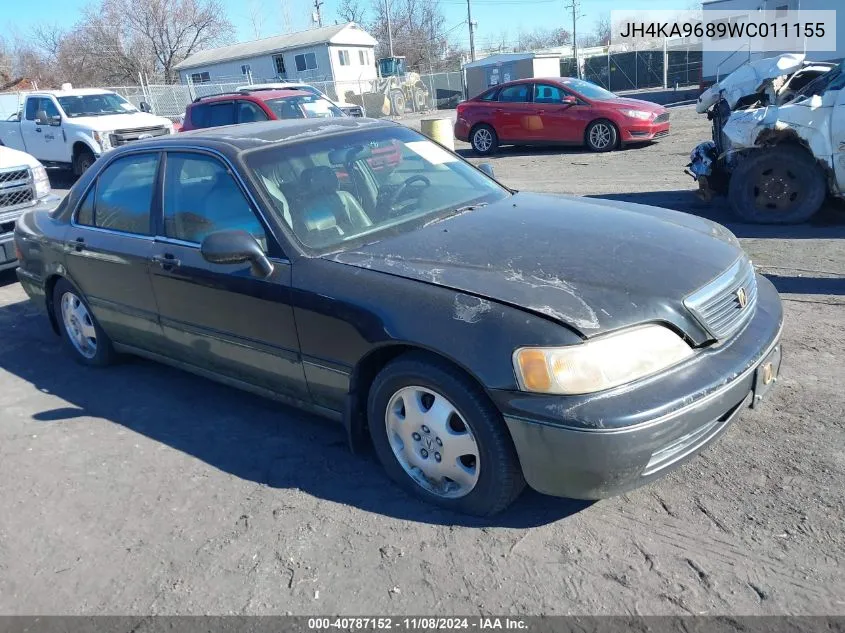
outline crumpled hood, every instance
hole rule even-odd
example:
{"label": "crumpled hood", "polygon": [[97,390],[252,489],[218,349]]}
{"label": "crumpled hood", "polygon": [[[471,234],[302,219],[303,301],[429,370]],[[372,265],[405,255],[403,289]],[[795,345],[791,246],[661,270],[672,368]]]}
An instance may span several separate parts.
{"label": "crumpled hood", "polygon": [[698,217],[654,207],[570,196],[519,193],[497,203],[430,224],[421,229],[367,245],[356,250],[325,256],[334,261],[435,284],[526,309],[567,325],[588,336],[647,321],[661,320],[671,322],[700,340],[682,299],[724,271],[742,254],[735,237],[724,227]]}
{"label": "crumpled hood", "polygon": [[765,83],[784,75],[790,75],[802,67],[806,55],[789,53],[774,57],[761,59],[751,63],[745,64],[730,74],[726,78],[710,87],[700,95],[696,107],[697,113],[704,113],[719,100],[722,90],[727,101],[732,110],[741,98],[759,92]]}

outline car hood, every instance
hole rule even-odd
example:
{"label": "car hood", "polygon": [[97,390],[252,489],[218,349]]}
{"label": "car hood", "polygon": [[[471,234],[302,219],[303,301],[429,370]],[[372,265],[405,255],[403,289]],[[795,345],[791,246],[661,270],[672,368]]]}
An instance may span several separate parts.
{"label": "car hood", "polygon": [[602,104],[615,108],[636,109],[650,112],[661,113],[667,109],[664,106],[651,102],[639,99],[617,97],[617,98],[601,101]]}
{"label": "car hood", "polygon": [[66,120],[72,124],[101,132],[108,132],[116,130],[132,129],[145,127],[170,126],[170,121],[165,118],[139,111],[134,113],[93,116],[70,117]]}
{"label": "car hood", "polygon": [[392,237],[356,249],[325,256],[336,261],[441,286],[522,308],[566,325],[588,337],[643,322],[664,321],[675,324],[698,343],[707,339],[683,305],[683,298],[712,280],[743,255],[735,237],[721,225],[693,216],[659,208],[621,202],[566,196],[520,193],[488,206],[433,222],[419,230]]}
{"label": "car hood", "polygon": [[750,63],[746,63],[719,82],[710,87],[699,96],[696,106],[697,113],[704,113],[719,100],[722,93],[732,110],[741,98],[760,92],[765,87],[766,83],[781,76],[790,75],[802,67],[806,56],[802,54],[789,53],[773,57],[761,59]]}
{"label": "car hood", "polygon": [[24,166],[32,168],[39,166],[41,163],[31,155],[27,153],[4,146],[0,145],[0,169]]}

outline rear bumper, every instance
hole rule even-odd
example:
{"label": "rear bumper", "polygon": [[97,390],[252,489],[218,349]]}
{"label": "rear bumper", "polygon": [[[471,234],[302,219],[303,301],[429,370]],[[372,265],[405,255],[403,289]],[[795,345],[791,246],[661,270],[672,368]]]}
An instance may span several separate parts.
{"label": "rear bumper", "polygon": [[454,135],[456,139],[465,142],[469,142],[469,134],[471,127],[469,123],[466,119],[458,118],[456,121],[454,128]]}
{"label": "rear bumper", "polygon": [[782,313],[779,297],[768,280],[758,278],[759,297],[755,315],[742,332],[717,349],[702,351],[693,362],[646,381],[634,389],[619,388],[600,395],[563,397],[495,392],[492,397],[503,414],[518,453],[526,481],[537,491],[556,496],[586,499],[598,499],[622,493],[650,482],[689,459],[722,434],[758,396],[775,381],[763,385],[759,368],[770,364],[775,380],[780,361],[780,337]]}
{"label": "rear bumper", "polygon": [[622,142],[636,142],[653,141],[668,135],[670,130],[670,122],[655,124],[631,125],[623,129],[621,133],[622,137]]}

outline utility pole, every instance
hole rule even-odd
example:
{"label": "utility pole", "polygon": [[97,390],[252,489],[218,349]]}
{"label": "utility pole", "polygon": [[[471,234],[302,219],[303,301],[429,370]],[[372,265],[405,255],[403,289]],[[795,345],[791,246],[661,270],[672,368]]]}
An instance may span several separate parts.
{"label": "utility pole", "polygon": [[314,0],[315,11],[317,18],[318,26],[321,27],[323,26],[322,22],[321,7],[324,3],[323,1],[319,0]]}
{"label": "utility pole", "polygon": [[471,14],[471,0],[467,0],[467,9],[468,21],[469,33],[470,53],[471,61],[475,61],[476,57],[475,55],[474,36],[474,27]]}
{"label": "utility pole", "polygon": [[392,34],[392,30],[390,12],[390,0],[385,0],[386,16],[388,33],[389,47],[389,56],[392,57],[394,56],[393,40]]}
{"label": "utility pole", "polygon": [[565,6],[566,9],[571,9],[572,15],[572,47],[573,55],[576,71],[576,77],[580,79],[581,77],[580,65],[578,59],[576,33],[576,22],[578,18],[578,11],[580,7],[578,0],[570,0],[570,4]]}

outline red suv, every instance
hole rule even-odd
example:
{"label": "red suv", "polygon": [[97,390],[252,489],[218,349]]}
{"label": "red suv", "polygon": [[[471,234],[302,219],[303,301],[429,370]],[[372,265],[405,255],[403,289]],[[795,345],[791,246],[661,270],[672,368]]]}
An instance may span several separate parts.
{"label": "red suv", "polygon": [[456,138],[470,142],[477,154],[486,155],[495,152],[499,145],[525,145],[558,144],[583,145],[596,152],[608,151],[628,143],[654,140],[669,133],[669,113],[667,109],[654,103],[635,99],[622,98],[590,82],[572,78],[536,78],[509,82],[489,89],[480,95],[457,105]]}
{"label": "red suv", "polygon": [[282,119],[341,117],[346,116],[339,108],[323,97],[300,90],[261,90],[253,92],[242,91],[199,97],[187,106],[182,131],[243,123]]}

